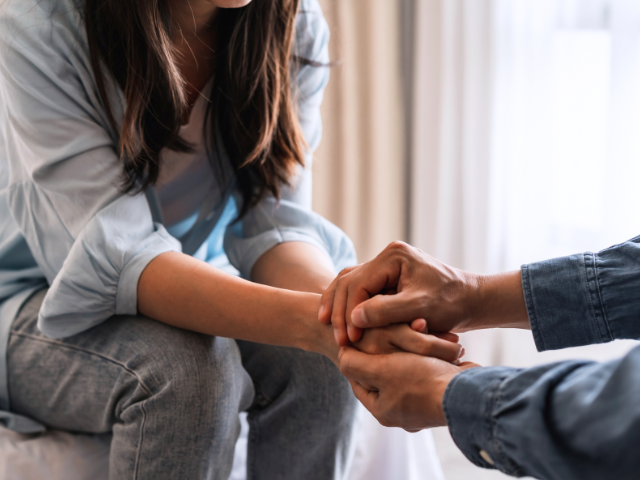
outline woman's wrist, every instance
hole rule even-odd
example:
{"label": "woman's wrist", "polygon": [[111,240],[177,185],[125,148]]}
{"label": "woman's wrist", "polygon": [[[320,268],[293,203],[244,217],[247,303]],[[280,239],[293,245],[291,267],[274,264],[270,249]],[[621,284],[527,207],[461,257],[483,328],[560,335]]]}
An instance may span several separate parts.
{"label": "woman's wrist", "polygon": [[320,305],[321,296],[317,294],[296,292],[297,302],[296,310],[299,314],[296,319],[296,329],[298,333],[297,347],[307,351],[312,351],[327,356],[337,364],[339,348],[334,340],[333,333],[331,326],[322,324],[317,321],[318,312]]}

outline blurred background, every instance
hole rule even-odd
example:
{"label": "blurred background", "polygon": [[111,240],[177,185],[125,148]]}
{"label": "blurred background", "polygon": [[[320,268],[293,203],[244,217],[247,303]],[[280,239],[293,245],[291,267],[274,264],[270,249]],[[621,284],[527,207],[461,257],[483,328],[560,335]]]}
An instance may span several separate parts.
{"label": "blurred background", "polygon": [[[356,244],[360,261],[370,260],[392,240],[403,239],[451,265],[483,274],[516,269],[524,263],[585,251],[597,251],[640,234],[640,0],[320,0],[332,33],[331,56],[341,63],[334,68],[323,106],[324,136],[314,164],[314,209],[344,229]],[[569,358],[609,359],[626,353],[634,342],[622,342],[537,354],[530,332],[502,330],[463,335],[468,359],[486,365],[526,366]],[[503,479],[502,474],[477,470],[455,449],[446,430],[435,431],[436,445],[447,479]]]}

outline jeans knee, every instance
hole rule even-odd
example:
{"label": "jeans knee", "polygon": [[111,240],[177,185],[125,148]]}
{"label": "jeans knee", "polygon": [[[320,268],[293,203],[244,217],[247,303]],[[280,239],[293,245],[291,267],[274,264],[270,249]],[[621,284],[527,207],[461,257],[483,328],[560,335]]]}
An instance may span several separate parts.
{"label": "jeans knee", "polygon": [[209,419],[219,424],[228,421],[236,421],[238,412],[248,407],[253,396],[253,387],[250,379],[242,367],[241,357],[234,339],[208,336],[169,327],[168,331],[164,328],[161,336],[154,339],[155,347],[139,354],[147,358],[140,359],[140,364],[136,370],[142,382],[154,397],[151,403],[174,415],[197,419],[201,422]]}
{"label": "jeans knee", "polygon": [[[257,383],[257,404],[262,400],[264,406],[286,409],[290,416],[297,417],[307,425],[312,423],[322,430],[332,429],[343,430],[351,425],[355,415],[357,403],[350,386],[346,379],[329,359],[319,354],[306,352],[295,349],[280,349],[276,360],[258,374],[269,380]],[[250,373],[252,373],[251,365],[249,365]],[[266,363],[262,357],[262,364]],[[265,347],[270,349],[275,347]]]}
{"label": "jeans knee", "polygon": [[313,376],[305,375],[304,369],[296,370],[296,384],[303,386],[301,393],[305,401],[316,408],[315,413],[328,422],[339,424],[352,422],[356,410],[357,402],[349,383],[336,366],[326,357],[322,357],[322,363],[315,367],[323,366],[318,368]]}

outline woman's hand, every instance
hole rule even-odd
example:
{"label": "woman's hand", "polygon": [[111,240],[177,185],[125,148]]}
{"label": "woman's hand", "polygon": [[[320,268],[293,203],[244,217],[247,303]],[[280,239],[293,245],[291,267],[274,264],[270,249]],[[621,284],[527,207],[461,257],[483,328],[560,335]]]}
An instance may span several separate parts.
{"label": "woman's hand", "polygon": [[424,356],[429,356],[453,363],[457,363],[463,354],[463,348],[458,343],[458,335],[446,334],[444,338],[433,335],[429,335],[425,333],[426,322],[422,318],[410,324],[398,324],[366,330],[362,338],[352,346],[363,352],[372,355],[378,355],[404,351]]}
{"label": "woman's hand", "polygon": [[[426,334],[426,322],[422,318],[413,322],[411,326],[407,324],[398,324],[366,330],[362,338],[353,346],[362,352],[371,355],[386,355],[392,353],[403,352],[436,358],[456,365],[460,364],[460,359],[464,354],[464,350],[459,344],[457,335],[445,333],[444,338]],[[376,390],[376,388],[365,383],[363,387],[368,390]]]}
{"label": "woman's hand", "polygon": [[[457,335],[449,333],[434,335],[426,334],[426,321],[421,318],[409,324],[399,324],[376,328],[366,330],[360,341],[356,342],[353,346],[362,352],[372,355],[383,355],[396,352],[407,352],[423,356],[430,356],[454,364],[460,364],[460,359],[464,354],[464,349],[458,343],[459,339]],[[334,340],[330,327],[317,322],[315,317],[309,319],[307,313],[303,321],[311,330],[307,336],[314,340],[304,348],[322,354],[332,359],[337,366],[339,349]],[[306,306],[301,305],[301,311],[308,311]],[[309,298],[307,303],[320,300]]]}

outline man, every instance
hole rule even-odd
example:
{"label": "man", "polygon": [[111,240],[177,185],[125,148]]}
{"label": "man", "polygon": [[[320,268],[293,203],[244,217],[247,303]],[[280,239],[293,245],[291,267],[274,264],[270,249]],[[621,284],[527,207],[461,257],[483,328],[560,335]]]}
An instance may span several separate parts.
{"label": "man", "polygon": [[513,476],[530,476],[541,479],[640,479],[640,346],[619,360],[609,362],[569,361],[526,369],[499,367],[481,368],[471,363],[456,365],[433,358],[405,353],[375,356],[367,355],[347,345],[358,340],[366,328],[425,319],[429,332],[461,332],[485,328],[506,327],[531,329],[539,351],[626,339],[640,339],[640,237],[597,253],[585,253],[523,266],[521,270],[497,275],[477,275],[452,268],[401,242],[393,243],[371,262],[343,271],[324,294],[318,319],[333,325],[338,343],[343,346],[340,356],[341,370],[350,379],[355,395],[384,426],[397,426],[413,431],[447,424],[458,447],[477,466],[496,469]]}

